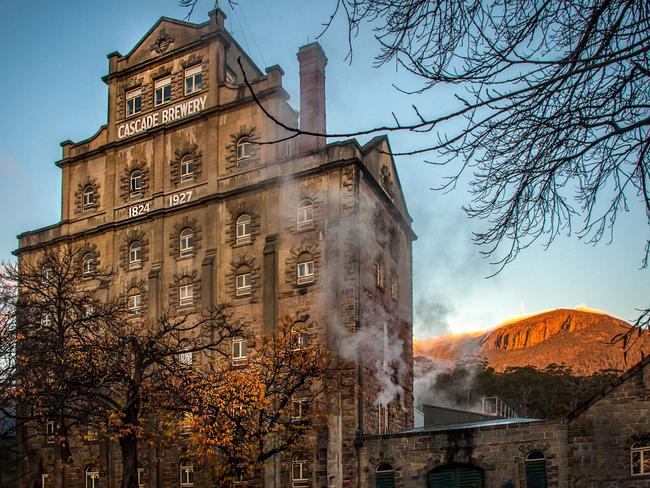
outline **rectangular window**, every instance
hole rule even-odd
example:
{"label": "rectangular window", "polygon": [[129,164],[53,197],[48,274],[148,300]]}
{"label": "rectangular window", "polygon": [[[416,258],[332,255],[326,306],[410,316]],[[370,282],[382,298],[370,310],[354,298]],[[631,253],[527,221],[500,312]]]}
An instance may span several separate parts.
{"label": "rectangular window", "polygon": [[96,427],[91,425],[87,425],[85,440],[91,442],[96,441],[98,437],[98,431]]}
{"label": "rectangular window", "polygon": [[306,398],[298,398],[294,397],[292,400],[291,417],[292,421],[297,422],[303,420],[306,409]]}
{"label": "rectangular window", "polygon": [[292,487],[299,487],[308,486],[307,470],[305,466],[306,462],[301,460],[294,460],[292,463],[292,472],[291,470],[292,478]]}
{"label": "rectangular window", "polygon": [[389,419],[389,413],[388,406],[380,404],[378,407],[378,434],[387,434],[389,431],[388,427]]}
{"label": "rectangular window", "polygon": [[314,261],[305,261],[307,262],[298,263],[297,268],[297,284],[305,284],[314,282]]}
{"label": "rectangular window", "polygon": [[142,296],[143,295],[139,294],[128,295],[128,312],[134,315],[140,313],[141,309]]}
{"label": "rectangular window", "polygon": [[145,484],[145,472],[144,468],[138,468],[137,473],[138,488],[144,488]]}
{"label": "rectangular window", "polygon": [[399,293],[398,286],[398,281],[397,276],[393,273],[391,277],[391,296],[393,300],[397,300],[398,298],[398,291]]}
{"label": "rectangular window", "polygon": [[233,365],[242,365],[247,363],[247,340],[241,337],[237,337],[232,340],[232,361]]}
{"label": "rectangular window", "polygon": [[162,79],[155,82],[155,92],[154,105],[156,106],[161,105],[170,101],[171,99],[171,76],[166,78]]}
{"label": "rectangular window", "polygon": [[202,65],[198,65],[191,68],[185,70],[185,96],[195,92],[201,90],[202,86]]}
{"label": "rectangular window", "polygon": [[384,264],[380,261],[379,261],[375,263],[375,269],[376,287],[382,290],[384,289]]}
{"label": "rectangular window", "polygon": [[50,475],[48,474],[42,474],[41,477],[41,488],[49,488]]}
{"label": "rectangular window", "polygon": [[188,464],[183,464],[180,468],[180,487],[193,487],[193,466]]}
{"label": "rectangular window", "polygon": [[189,306],[193,304],[193,284],[189,284],[185,285],[181,285],[179,288],[179,306]]}
{"label": "rectangular window", "polygon": [[46,424],[46,437],[47,443],[54,443],[55,441],[55,422],[51,420],[48,420]]}
{"label": "rectangular window", "polygon": [[138,89],[130,91],[126,93],[126,116],[129,117],[141,112],[142,108],[142,89],[138,87]]}
{"label": "rectangular window", "polygon": [[180,434],[184,435],[188,435],[191,433],[192,427],[192,415],[190,412],[186,412],[183,417],[183,419],[180,426]]}
{"label": "rectangular window", "polygon": [[236,276],[236,296],[243,296],[250,295],[252,290],[251,281],[251,273],[243,273],[245,274],[240,274]]}
{"label": "rectangular window", "polygon": [[182,366],[191,366],[193,362],[193,353],[191,352],[181,352],[183,353],[179,353],[179,364]]}

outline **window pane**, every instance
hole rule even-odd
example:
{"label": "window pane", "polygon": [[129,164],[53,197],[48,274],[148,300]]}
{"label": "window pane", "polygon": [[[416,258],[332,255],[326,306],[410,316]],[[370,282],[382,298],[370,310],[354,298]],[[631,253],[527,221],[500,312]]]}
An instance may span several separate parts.
{"label": "window pane", "polygon": [[642,468],[641,463],[641,452],[639,451],[632,451],[631,455],[632,457],[632,474],[640,474],[642,473],[641,468]]}

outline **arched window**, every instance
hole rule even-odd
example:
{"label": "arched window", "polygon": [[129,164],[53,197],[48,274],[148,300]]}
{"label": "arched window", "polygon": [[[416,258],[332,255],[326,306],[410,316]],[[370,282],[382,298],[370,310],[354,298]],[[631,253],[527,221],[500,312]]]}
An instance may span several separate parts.
{"label": "arched window", "polygon": [[236,222],[236,244],[239,244],[251,242],[252,228],[252,220],[250,214],[243,214],[239,216]]}
{"label": "arched window", "polygon": [[313,202],[309,199],[304,199],[298,204],[297,211],[297,229],[299,230],[309,228],[313,226]]}
{"label": "arched window", "polygon": [[131,173],[130,178],[130,196],[138,196],[142,194],[142,171],[138,169]]}
{"label": "arched window", "polygon": [[86,253],[83,257],[82,267],[84,276],[90,276],[94,273],[96,266],[96,261],[95,257],[93,253]]}
{"label": "arched window", "polygon": [[242,136],[237,142],[237,164],[246,159],[250,158],[252,154],[252,144],[248,136]]}
{"label": "arched window", "polygon": [[52,279],[52,268],[50,264],[46,264],[42,266],[42,274],[44,279],[48,281]]}
{"label": "arched window", "polygon": [[314,262],[310,253],[304,253],[299,256],[297,264],[296,274],[297,280],[297,284],[300,285],[312,283],[314,282]]}
{"label": "arched window", "polygon": [[92,466],[88,466],[85,472],[85,488],[99,488],[99,471],[95,466],[91,465]]}
{"label": "arched window", "polygon": [[308,335],[306,330],[302,324],[297,324],[293,326],[291,331],[293,348],[295,350],[300,350],[304,349],[308,347]]}
{"label": "arched window", "polygon": [[194,162],[192,154],[187,154],[181,159],[180,164],[180,171],[181,181],[189,180],[193,178],[194,172]]}
{"label": "arched window", "polygon": [[300,487],[309,486],[309,478],[307,466],[307,462],[299,457],[295,456],[292,461],[291,478],[292,484],[292,488],[296,488]]}
{"label": "arched window", "polygon": [[142,309],[142,294],[138,288],[133,288],[128,292],[127,299],[127,306],[129,314],[136,315],[140,314]]}
{"label": "arched window", "polygon": [[193,464],[188,461],[182,461],[179,468],[180,482],[180,487],[193,487]]}
{"label": "arched window", "polygon": [[129,268],[136,268],[141,267],[142,263],[142,245],[140,241],[136,240],[130,243],[129,250]]}
{"label": "arched window", "polygon": [[630,448],[631,457],[631,473],[633,476],[650,475],[650,440],[636,441]]}
{"label": "arched window", "polygon": [[193,230],[190,228],[186,228],[180,233],[179,240],[179,253],[181,257],[192,255],[194,250],[193,243]]}
{"label": "arched window", "polygon": [[531,451],[526,457],[525,463],[526,481],[526,488],[547,488],[546,459],[543,453],[539,451]]}
{"label": "arched window", "polygon": [[86,209],[94,206],[95,202],[95,190],[93,185],[86,185],[83,190],[83,208]]}
{"label": "arched window", "polygon": [[382,463],[377,467],[375,475],[375,488],[394,488],[395,484],[395,476],[394,471],[391,465],[387,463]]}

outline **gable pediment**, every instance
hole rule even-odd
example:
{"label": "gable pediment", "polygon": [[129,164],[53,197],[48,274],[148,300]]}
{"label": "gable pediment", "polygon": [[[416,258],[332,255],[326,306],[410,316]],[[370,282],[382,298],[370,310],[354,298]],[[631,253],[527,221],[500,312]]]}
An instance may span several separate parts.
{"label": "gable pediment", "polygon": [[128,61],[128,66],[133,66],[149,60],[155,59],[175,50],[199,40],[207,31],[208,27],[208,23],[202,24],[195,24],[162,17],[134,47],[128,54],[123,57]]}
{"label": "gable pediment", "polygon": [[386,136],[380,136],[373,139],[363,146],[364,160],[366,166],[387,195],[395,204],[397,208],[406,218],[410,220],[410,216],[408,212],[404,196],[402,190],[390,145]]}

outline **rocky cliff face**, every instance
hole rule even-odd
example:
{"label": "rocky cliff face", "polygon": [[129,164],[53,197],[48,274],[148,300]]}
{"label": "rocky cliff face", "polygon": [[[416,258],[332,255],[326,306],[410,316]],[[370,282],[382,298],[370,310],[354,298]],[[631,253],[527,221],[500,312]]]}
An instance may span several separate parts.
{"label": "rocky cliff face", "polygon": [[630,327],[628,323],[605,314],[571,309],[558,309],[506,323],[486,333],[447,336],[427,341],[417,341],[414,345],[414,355],[426,357],[438,362],[454,362],[459,359],[473,356],[487,359],[489,365],[498,370],[502,370],[510,366],[521,366],[532,365],[542,369],[552,363],[565,364],[573,369],[576,374],[590,374],[598,370],[608,368],[625,370],[641,358],[641,351],[650,352],[650,339],[641,340],[628,354],[626,363],[621,346],[608,344],[612,338]]}

